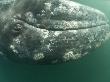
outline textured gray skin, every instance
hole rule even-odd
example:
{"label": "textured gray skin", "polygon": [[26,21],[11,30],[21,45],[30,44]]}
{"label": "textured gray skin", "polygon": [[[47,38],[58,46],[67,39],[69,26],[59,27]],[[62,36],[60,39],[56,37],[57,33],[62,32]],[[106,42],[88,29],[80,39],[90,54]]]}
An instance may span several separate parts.
{"label": "textured gray skin", "polygon": [[108,20],[104,14],[100,11],[78,3],[68,0],[2,0],[4,1],[0,1],[0,48],[1,52],[5,54],[6,57],[16,61],[28,63],[33,63],[37,64],[39,63],[43,64],[50,63],[56,63],[65,62],[78,59],[79,58],[87,54],[88,54],[89,51],[94,49],[98,47],[104,43],[109,37],[110,35],[109,31],[110,31],[108,23]]}

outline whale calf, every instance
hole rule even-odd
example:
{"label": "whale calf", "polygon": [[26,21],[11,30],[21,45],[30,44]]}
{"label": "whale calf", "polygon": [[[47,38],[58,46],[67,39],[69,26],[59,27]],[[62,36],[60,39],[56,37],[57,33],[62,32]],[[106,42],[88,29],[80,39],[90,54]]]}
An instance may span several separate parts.
{"label": "whale calf", "polygon": [[11,60],[19,62],[28,63],[41,64],[45,64],[50,63],[50,64],[66,62],[71,61],[73,61],[82,57],[89,53],[92,50],[101,46],[110,36],[109,20],[107,18],[104,13],[101,12],[101,11],[73,1],[69,0],[1,0],[0,3],[0,50],[4,55],[6,57]]}

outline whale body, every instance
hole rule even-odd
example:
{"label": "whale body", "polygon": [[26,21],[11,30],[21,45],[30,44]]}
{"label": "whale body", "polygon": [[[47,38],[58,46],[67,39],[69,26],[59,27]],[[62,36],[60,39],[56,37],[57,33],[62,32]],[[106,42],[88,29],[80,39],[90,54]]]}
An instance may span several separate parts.
{"label": "whale body", "polygon": [[108,22],[109,22],[107,18],[104,13],[103,13],[99,10],[74,2],[70,0],[5,0],[1,0],[0,3],[0,49],[1,53],[3,53],[5,57],[9,58],[11,60],[28,63],[43,64],[49,63],[51,64],[65,62],[69,61],[73,61],[82,57],[89,53],[92,50],[101,46],[110,36],[110,30]]}

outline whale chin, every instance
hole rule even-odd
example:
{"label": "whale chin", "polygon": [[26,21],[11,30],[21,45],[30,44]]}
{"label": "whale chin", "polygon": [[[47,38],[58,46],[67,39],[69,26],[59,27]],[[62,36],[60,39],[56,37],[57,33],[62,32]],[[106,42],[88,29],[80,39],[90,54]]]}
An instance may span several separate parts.
{"label": "whale chin", "polygon": [[[1,52],[5,53],[7,58],[8,58],[15,61],[23,63],[40,64],[49,64],[60,63],[69,61],[73,61],[82,57],[89,53],[92,50],[101,46],[110,36],[110,30],[108,22],[109,22],[105,14],[98,10],[69,0],[40,0],[42,1],[36,0],[25,0],[21,1],[17,0],[13,0],[16,2],[10,3],[11,4],[7,10],[3,11],[3,13],[0,13],[0,21],[1,19],[0,25],[1,29],[0,40],[0,47]],[[3,1],[4,6],[6,6]]]}

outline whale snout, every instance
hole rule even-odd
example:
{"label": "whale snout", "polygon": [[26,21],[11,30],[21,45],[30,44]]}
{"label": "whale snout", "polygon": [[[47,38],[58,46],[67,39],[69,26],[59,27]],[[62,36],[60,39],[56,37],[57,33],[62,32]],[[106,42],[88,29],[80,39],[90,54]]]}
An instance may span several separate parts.
{"label": "whale snout", "polygon": [[103,13],[99,10],[83,5],[72,1],[60,0],[59,0],[59,4],[57,4],[57,5],[53,3],[54,4],[50,4],[51,6],[51,7],[48,5],[45,6],[49,6],[51,10],[51,14],[50,19],[52,21],[47,22],[49,23],[49,26],[46,28],[48,29],[63,30],[72,30],[83,29],[95,27],[103,25],[108,25],[108,19],[105,15],[104,13]]}

